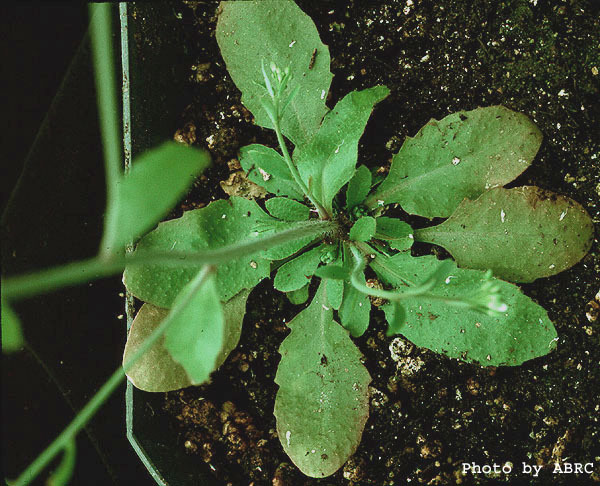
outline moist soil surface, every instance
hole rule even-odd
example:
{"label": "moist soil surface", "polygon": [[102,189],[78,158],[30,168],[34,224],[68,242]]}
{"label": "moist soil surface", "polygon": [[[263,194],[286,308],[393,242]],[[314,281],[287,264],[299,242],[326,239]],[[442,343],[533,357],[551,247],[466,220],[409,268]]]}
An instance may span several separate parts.
{"label": "moist soil surface", "polygon": [[[383,311],[373,308],[369,330],[356,340],[372,378],[370,415],[359,448],[342,469],[329,478],[318,480],[301,475],[285,454],[276,435],[273,409],[277,387],[273,381],[280,356],[277,349],[288,332],[285,324],[304,307],[293,305],[266,280],[250,294],[240,345],[213,376],[211,384],[165,394],[161,412],[171,415],[171,428],[185,454],[197,456],[199,469],[210,471],[223,485],[283,485],[527,484],[600,484],[600,294],[600,255],[597,237],[589,254],[573,268],[558,275],[521,286],[524,292],[547,310],[559,334],[556,351],[518,367],[483,367],[464,363],[415,347],[401,337],[386,338]],[[362,2],[296,2],[315,21],[323,42],[329,46],[334,76],[328,103],[330,107],[350,91],[385,83],[392,94],[376,107],[359,146],[359,162],[384,172],[407,136],[413,136],[431,118],[441,119],[452,112],[499,104],[530,116],[544,134],[544,141],[532,166],[509,186],[535,185],[573,198],[586,208],[597,225],[600,220],[600,10],[595,2],[530,0],[498,1],[469,0]],[[240,93],[227,73],[214,36],[218,2],[188,2],[171,6],[181,42],[180,58],[173,61],[185,78],[186,106],[172,130],[175,139],[210,151],[214,163],[171,217],[228,195],[247,191],[236,160],[239,147],[255,142],[277,147],[274,133],[253,125],[251,114],[240,104]],[[132,5],[130,21],[139,25],[134,41],[141,52],[159,43],[141,5]],[[505,467],[505,472],[462,473],[463,463]],[[583,473],[557,474],[555,462],[568,471],[566,463],[594,464]],[[396,210],[391,215],[404,218],[417,228],[431,223]],[[423,244],[414,247],[413,254],[444,254],[439,248]],[[523,472],[523,464],[542,467],[537,477]]]}

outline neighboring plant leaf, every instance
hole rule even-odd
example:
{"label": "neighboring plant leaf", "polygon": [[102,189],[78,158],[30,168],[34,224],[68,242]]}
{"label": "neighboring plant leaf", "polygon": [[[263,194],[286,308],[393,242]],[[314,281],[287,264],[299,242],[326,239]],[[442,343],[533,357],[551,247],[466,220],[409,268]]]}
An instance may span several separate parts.
{"label": "neighboring plant leaf", "polygon": [[299,221],[308,220],[310,216],[310,209],[306,206],[294,200],[283,197],[275,197],[265,201],[265,206],[268,212],[274,217],[286,221]]}
{"label": "neighboring plant leaf", "polygon": [[369,413],[368,388],[371,379],[367,370],[361,362],[361,354],[344,329],[333,320],[332,310],[326,305],[325,291],[322,284],[310,306],[298,314],[288,325],[291,331],[280,347],[281,359],[275,380],[279,387],[275,403],[278,436],[286,453],[303,473],[311,477],[326,477],[338,470],[355,451],[359,443]]}
{"label": "neighboring plant leaf", "polygon": [[387,242],[391,248],[401,251],[405,251],[410,249],[414,240],[414,234],[413,230],[409,224],[395,218],[385,217],[381,216],[376,219],[376,229],[375,238],[387,241]]}
{"label": "neighboring plant leaf", "polygon": [[368,168],[361,164],[357,169],[354,175],[348,184],[346,195],[346,207],[350,210],[354,207],[362,203],[370,191],[372,180],[372,175]]}
{"label": "neighboring plant leaf", "polygon": [[134,160],[131,171],[117,184],[117,203],[113,206],[109,205],[109,210],[114,209],[117,214],[108,214],[107,218],[116,218],[118,230],[115,241],[111,242],[115,250],[122,250],[126,244],[140,236],[163,218],[184,194],[196,176],[211,163],[208,153],[173,142],[168,142],[155,149],[146,152]]}
{"label": "neighboring plant leaf", "polygon": [[[206,207],[185,212],[181,218],[161,223],[156,229],[141,239],[136,248],[136,252],[155,251],[191,252],[206,249],[215,249],[228,245],[245,242],[259,237],[256,231],[258,227],[268,227],[264,234],[289,227],[290,223],[277,221],[268,215],[253,201],[237,197],[232,197],[227,200],[220,200],[213,202]],[[130,292],[139,299],[164,308],[170,308],[175,297],[200,269],[201,265],[178,266],[148,263],[144,265],[126,267],[124,275],[124,282]],[[251,256],[243,256],[228,263],[219,265],[216,274],[217,287],[220,299],[225,302],[242,290],[252,288],[270,273],[270,262],[259,254]],[[280,252],[286,257],[294,253],[298,248],[281,245],[285,249]],[[286,248],[292,252],[287,254]]]}
{"label": "neighboring plant leaf", "polygon": [[[150,392],[165,392],[183,388],[193,385],[183,367],[173,359],[171,355],[163,345],[164,341],[164,336],[152,347],[131,367],[127,373],[129,380],[139,389]],[[244,290],[222,305],[225,321],[223,343],[220,351],[216,359],[215,368],[221,367],[233,349],[237,347],[241,333],[242,326],[249,290]],[[129,332],[123,358],[123,364],[131,357],[168,314],[169,310],[160,308],[147,303],[141,307],[132,324]]]}
{"label": "neighboring plant leaf", "polygon": [[376,231],[376,221],[373,217],[365,216],[358,219],[352,227],[349,233],[349,238],[354,241],[368,241],[375,235]]}
{"label": "neighboring plant leaf", "polygon": [[450,216],[464,198],[475,199],[487,189],[503,185],[513,180],[527,168],[535,157],[542,140],[542,134],[528,117],[501,106],[493,106],[470,111],[451,114],[439,121],[431,120],[412,138],[408,137],[393,160],[389,175],[368,200],[369,207],[376,207],[382,200],[385,204],[398,203],[409,213],[431,218]]}
{"label": "neighboring plant leaf", "polygon": [[309,293],[309,283],[297,290],[286,292],[286,295],[291,303],[295,305],[299,305],[303,304],[308,301]]}
{"label": "neighboring plant leaf", "polygon": [[[165,332],[164,346],[175,361],[181,364],[185,370],[192,383],[196,385],[206,382],[211,374],[217,368],[217,361],[224,342],[225,328],[224,313],[220,302],[214,275],[210,274],[201,288],[195,292],[188,303],[180,311],[174,321]],[[186,299],[193,288],[194,279],[182,291],[174,302],[174,307]]]}
{"label": "neighboring plant leaf", "polygon": [[24,341],[21,329],[21,325],[17,315],[5,299],[1,299],[1,327],[2,349],[2,353],[11,353],[19,350],[24,346]]}
{"label": "neighboring plant leaf", "polygon": [[[291,76],[288,90],[299,89],[298,93],[284,111],[281,126],[282,132],[296,145],[306,144],[318,130],[321,121],[327,110],[325,103],[332,77],[329,70],[330,58],[328,47],[322,43],[314,23],[292,0],[262,0],[258,1],[234,1],[222,2],[216,30],[216,38],[229,73],[242,94],[242,102],[253,114],[258,125],[268,128],[274,128],[261,102],[263,98],[268,97],[267,90],[261,85],[264,81],[261,67],[263,62],[268,66],[272,62],[282,69],[289,67]],[[316,55],[310,63],[316,48]]]}
{"label": "neighboring plant leaf", "polygon": [[338,102],[332,111],[326,115],[318,132],[308,145],[299,147],[294,151],[294,159],[302,178],[314,197],[318,201],[331,213],[333,199],[344,185],[350,181],[354,174],[358,153],[358,144],[375,104],[383,99],[389,94],[389,90],[384,86],[377,86],[365,90],[351,92]]}
{"label": "neighboring plant leaf", "polygon": [[300,201],[304,201],[304,195],[294,180],[282,156],[276,150],[258,144],[254,144],[240,148],[239,160],[242,167],[247,173],[247,177],[253,182],[264,188],[269,192],[277,196],[287,196]]}
{"label": "neighboring plant leaf", "polygon": [[[449,305],[443,298],[465,298],[476,293],[485,279],[484,271],[460,269],[453,265],[454,269],[443,284],[433,289],[431,293],[437,295],[442,300],[432,300],[421,296],[403,300],[402,304],[406,310],[406,321],[398,331],[415,344],[452,357],[486,366],[517,365],[550,352],[555,348],[557,334],[545,310],[522,293],[516,285],[497,279],[492,279],[500,288],[500,296],[508,307],[506,312],[493,317],[467,308]],[[415,258],[406,253],[399,253],[390,258],[379,255],[370,264],[381,280],[400,288],[405,288],[404,280],[415,281],[435,271],[440,262],[433,256]],[[395,326],[394,306],[388,304],[383,307],[390,325]]]}
{"label": "neighboring plant leaf", "polygon": [[273,284],[276,289],[284,292],[288,292],[300,289],[309,283],[314,273],[321,261],[321,257],[323,249],[323,244],[303,253],[281,266],[277,271]]}
{"label": "neighboring plant leaf", "polygon": [[[72,477],[76,462],[76,442],[74,438],[69,438],[65,443],[62,449],[63,454],[60,462],[56,468],[52,473],[46,482],[46,486],[67,486]],[[11,481],[6,484],[11,484]]]}
{"label": "neighboring plant leaf", "polygon": [[448,220],[437,226],[419,230],[414,234],[418,240],[434,243],[445,247],[453,256],[461,267],[492,270],[497,277],[516,282],[531,282],[538,278],[556,274],[572,266],[585,256],[591,247],[594,231],[591,219],[583,207],[569,198],[532,186],[524,186],[511,189],[496,188],[484,193],[475,201],[465,200]]}

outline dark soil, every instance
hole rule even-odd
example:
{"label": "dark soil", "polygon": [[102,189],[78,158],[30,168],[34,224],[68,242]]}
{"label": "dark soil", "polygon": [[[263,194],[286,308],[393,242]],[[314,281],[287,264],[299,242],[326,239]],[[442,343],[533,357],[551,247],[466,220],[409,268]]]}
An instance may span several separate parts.
{"label": "dark soil", "polygon": [[[284,453],[276,435],[273,408],[277,388],[273,381],[279,359],[278,347],[287,333],[286,323],[303,307],[292,305],[266,281],[251,293],[240,346],[208,385],[167,394],[163,407],[170,415],[182,449],[205,462],[224,485],[321,485],[490,484],[587,484],[600,483],[600,324],[597,297],[600,287],[600,250],[597,237],[590,253],[575,267],[557,276],[523,286],[524,292],[548,310],[560,336],[557,349],[551,354],[514,368],[485,368],[459,362],[384,335],[383,313],[374,309],[370,329],[357,342],[372,378],[371,411],[358,452],[333,476],[319,481],[303,476]],[[371,167],[386,167],[406,136],[412,136],[431,118],[439,119],[452,112],[501,103],[532,118],[546,137],[534,164],[510,186],[532,184],[570,197],[585,206],[597,225],[600,219],[600,9],[594,1],[507,0],[502,2],[478,0],[405,1],[384,2],[297,2],[313,19],[332,56],[333,79],[329,107],[350,91],[385,83],[392,94],[375,109],[359,148],[359,161]],[[181,60],[188,75],[189,102],[173,132],[176,138],[210,150],[214,163],[173,216],[226,196],[218,182],[229,179],[239,147],[256,142],[276,147],[274,134],[253,125],[251,116],[240,104],[240,95],[226,71],[214,37],[216,2],[190,2],[172,7],[182,30]],[[461,474],[462,462],[513,467],[511,474]],[[553,474],[554,462],[594,463],[592,474]],[[522,463],[544,466],[537,479],[522,473]],[[143,26],[142,5],[133,8],[133,18]],[[420,254],[435,251],[429,244],[419,246]],[[410,223],[422,226],[426,222],[413,218]]]}

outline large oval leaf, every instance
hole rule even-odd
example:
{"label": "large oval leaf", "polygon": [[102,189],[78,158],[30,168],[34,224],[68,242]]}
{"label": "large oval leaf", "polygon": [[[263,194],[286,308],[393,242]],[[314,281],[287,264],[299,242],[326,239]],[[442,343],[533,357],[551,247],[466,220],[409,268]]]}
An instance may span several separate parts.
{"label": "large oval leaf", "polygon": [[260,0],[256,1],[227,1],[220,4],[221,12],[217,23],[216,38],[228,70],[233,80],[242,93],[242,102],[253,114],[258,125],[268,128],[274,128],[261,103],[261,99],[268,96],[266,89],[260,85],[264,82],[261,68],[263,61],[267,66],[272,62],[282,69],[289,67],[291,74],[290,91],[298,87],[299,91],[283,114],[281,125],[282,132],[296,145],[306,144],[316,132],[327,109],[325,102],[332,78],[329,68],[330,58],[328,47],[322,43],[314,23],[292,0]]}
{"label": "large oval leaf", "polygon": [[332,311],[327,305],[325,286],[321,285],[317,294],[308,308],[298,314],[288,325],[292,331],[279,348],[282,356],[275,380],[279,387],[275,403],[275,413],[279,438],[285,451],[304,474],[313,477],[326,477],[338,470],[358,446],[369,413],[368,394],[369,374],[361,362],[361,354],[342,327],[333,320]]}
{"label": "large oval leaf", "polygon": [[464,198],[475,199],[487,189],[503,185],[513,180],[529,166],[536,154],[542,141],[541,131],[525,116],[501,106],[493,106],[449,115],[440,121],[432,120],[423,127],[414,138],[407,138],[402,147],[393,160],[389,175],[367,202],[371,208],[381,204],[399,203],[406,212],[430,218],[450,216]]}
{"label": "large oval leaf", "polygon": [[416,231],[414,236],[419,240],[441,245],[449,251],[461,267],[480,269],[491,269],[497,277],[516,282],[530,282],[538,278],[556,274],[572,266],[587,254],[591,246],[594,232],[591,218],[582,206],[569,198],[532,186],[525,186],[512,189],[495,188],[484,193],[475,201],[465,200],[450,218],[440,225]]}
{"label": "large oval leaf", "polygon": [[[139,389],[150,392],[166,392],[191,386],[192,382],[182,365],[175,361],[165,347],[163,337],[153,346],[126,372],[131,383]],[[246,305],[249,290],[244,290],[227,302],[222,304],[224,318],[223,341],[220,351],[216,358],[215,369],[221,366],[239,342]],[[146,303],[140,308],[130,328],[124,352],[123,364],[136,354],[137,350],[159,325],[170,311]]]}
{"label": "large oval leaf", "polygon": [[[502,301],[507,304],[507,311],[494,317],[467,308],[450,305],[442,299],[468,298],[476,293],[484,280],[484,271],[460,269],[453,264],[452,272],[441,285],[434,288],[431,292],[440,298],[435,300],[419,296],[401,301],[406,311],[406,321],[403,325],[396,322],[395,330],[401,333],[415,344],[452,357],[486,366],[518,365],[528,360],[547,354],[555,348],[557,335],[553,325],[544,309],[522,293],[516,285],[495,278]],[[390,258],[379,255],[370,264],[381,279],[398,288],[404,288],[404,280],[416,281],[435,270],[440,262],[433,256],[415,258],[406,253],[399,253]],[[389,304],[383,307],[389,324],[395,322],[394,307]]]}

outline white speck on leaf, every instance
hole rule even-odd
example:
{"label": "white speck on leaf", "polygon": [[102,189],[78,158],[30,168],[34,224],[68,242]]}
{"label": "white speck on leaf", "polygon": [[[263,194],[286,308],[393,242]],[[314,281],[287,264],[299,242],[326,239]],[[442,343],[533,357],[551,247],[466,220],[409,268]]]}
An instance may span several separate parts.
{"label": "white speck on leaf", "polygon": [[264,181],[268,181],[271,177],[272,176],[261,168],[259,168],[259,171],[262,176],[262,177]]}
{"label": "white speck on leaf", "polygon": [[290,446],[290,443],[291,431],[288,430],[286,433],[286,439],[288,447]]}
{"label": "white speck on leaf", "polygon": [[293,47],[296,42],[296,40],[293,40],[289,45],[290,48]]}
{"label": "white speck on leaf", "polygon": [[255,261],[251,261],[250,264],[250,266],[254,269],[256,269],[258,265],[257,264]]}
{"label": "white speck on leaf", "polygon": [[502,211],[501,209],[500,217],[501,215],[501,222],[503,223],[505,222],[505,218],[506,214],[503,209]]}
{"label": "white speck on leaf", "polygon": [[563,211],[562,213],[561,211],[561,214],[559,218],[559,221],[562,221],[566,215],[567,213],[567,211]]}
{"label": "white speck on leaf", "polygon": [[321,100],[324,100],[325,99],[326,91],[324,90],[321,91],[321,97],[320,95]]}
{"label": "white speck on leaf", "polygon": [[222,217],[222,219],[226,219],[226,214],[223,214]]}
{"label": "white speck on leaf", "polygon": [[329,307],[328,307],[323,304],[322,303],[322,308],[325,310],[329,310]]}
{"label": "white speck on leaf", "polygon": [[461,161],[461,159],[457,157],[454,157],[452,160],[452,164],[455,166],[459,164]]}
{"label": "white speck on leaf", "polygon": [[549,267],[549,269],[554,269],[555,268],[555,264],[551,264]]}
{"label": "white speck on leaf", "polygon": [[445,283],[448,284],[449,284],[452,278],[456,278],[456,276],[453,276],[452,275],[448,276],[445,280]]}

